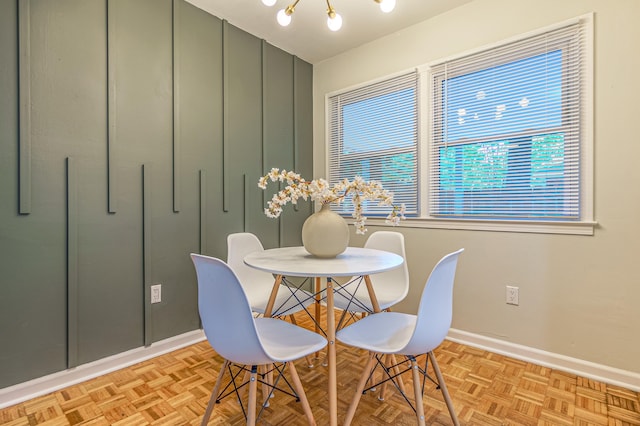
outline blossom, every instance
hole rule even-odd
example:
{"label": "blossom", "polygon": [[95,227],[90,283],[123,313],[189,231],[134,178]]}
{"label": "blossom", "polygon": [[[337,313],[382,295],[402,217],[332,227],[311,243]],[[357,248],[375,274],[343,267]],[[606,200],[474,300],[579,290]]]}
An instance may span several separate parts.
{"label": "blossom", "polygon": [[275,182],[286,182],[286,187],[273,195],[264,211],[269,218],[278,218],[282,212],[284,206],[288,203],[296,204],[299,199],[315,201],[323,204],[334,203],[339,204],[350,198],[354,206],[352,215],[357,234],[366,234],[365,222],[367,218],[363,214],[362,202],[366,200],[378,201],[378,205],[392,207],[391,211],[384,222],[397,227],[400,220],[405,218],[406,208],[404,204],[398,206],[393,204],[393,193],[385,190],[380,182],[374,180],[366,181],[358,175],[353,180],[343,179],[332,186],[323,178],[307,181],[295,172],[272,168],[269,173],[259,179],[258,186],[264,190],[270,181]]}

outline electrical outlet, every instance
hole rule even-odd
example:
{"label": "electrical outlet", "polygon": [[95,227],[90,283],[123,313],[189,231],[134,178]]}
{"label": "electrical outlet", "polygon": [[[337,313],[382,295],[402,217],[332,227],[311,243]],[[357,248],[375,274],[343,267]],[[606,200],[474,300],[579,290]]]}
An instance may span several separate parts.
{"label": "electrical outlet", "polygon": [[508,304],[515,305],[519,305],[519,287],[511,286],[506,286],[506,303]]}
{"label": "electrical outlet", "polygon": [[151,302],[152,304],[161,302],[161,284],[151,285]]}

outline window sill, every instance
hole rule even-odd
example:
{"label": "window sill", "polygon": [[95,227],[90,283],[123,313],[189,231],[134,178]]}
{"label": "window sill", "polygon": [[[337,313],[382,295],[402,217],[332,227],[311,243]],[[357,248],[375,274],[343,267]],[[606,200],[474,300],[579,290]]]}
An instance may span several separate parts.
{"label": "window sill", "polygon": [[[412,218],[408,218],[405,220],[401,221],[399,227],[406,228],[416,228],[439,229],[505,232],[533,233],[552,234],[583,235],[594,235],[594,231],[597,226],[597,222],[582,221],[578,222],[523,221],[508,221],[494,220],[490,221],[484,220],[456,219]],[[383,218],[367,218],[366,227],[383,226],[389,227]]]}

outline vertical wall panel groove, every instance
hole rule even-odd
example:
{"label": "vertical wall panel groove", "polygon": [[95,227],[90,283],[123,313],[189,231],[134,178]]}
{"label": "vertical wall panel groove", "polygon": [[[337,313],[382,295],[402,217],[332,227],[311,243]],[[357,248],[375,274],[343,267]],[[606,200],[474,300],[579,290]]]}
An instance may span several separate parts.
{"label": "vertical wall panel groove", "polygon": [[18,37],[19,59],[19,176],[19,214],[27,214],[31,213],[31,63],[30,14],[31,4],[30,0],[19,0],[18,7]]}
{"label": "vertical wall panel groove", "polygon": [[224,213],[229,211],[228,200],[230,191],[229,187],[228,168],[230,167],[229,156],[228,134],[229,126],[229,101],[228,97],[229,91],[229,50],[228,21],[222,20],[222,57],[223,73],[222,77],[223,83],[222,95],[223,105],[223,109],[222,149],[223,189],[222,187],[223,209]]}
{"label": "vertical wall panel groove", "polygon": [[200,182],[199,189],[199,202],[200,206],[199,223],[200,236],[199,243],[199,253],[201,254],[205,253],[206,249],[206,171],[201,169],[199,172],[199,178]]}
{"label": "vertical wall panel groove", "polygon": [[[267,85],[269,80],[268,65],[268,55],[267,42],[263,39],[261,42],[261,65],[262,69],[261,76],[261,101],[262,106],[261,117],[261,156],[262,173],[266,173],[269,166],[266,163],[266,151],[269,145],[269,141],[267,140],[268,134],[266,127],[269,121],[268,110],[268,96]],[[281,215],[277,220],[277,233],[278,239],[277,244],[280,248],[284,239],[284,231],[283,218]],[[261,197],[262,199],[262,207],[264,207],[267,201],[268,196],[267,191],[262,191]],[[279,184],[279,188],[282,189],[283,184]],[[293,209],[297,209],[297,205],[294,205]]]}
{"label": "vertical wall panel groove", "polygon": [[[297,116],[297,92],[298,78],[297,73],[298,69],[297,64],[298,59],[295,55],[292,62],[293,88],[292,92],[293,116],[293,160],[294,170],[298,171],[299,157],[299,132]],[[298,210],[296,206],[296,211]]]}
{"label": "vertical wall panel groove", "polygon": [[[296,101],[297,73],[297,64],[296,66],[297,57],[293,56],[292,61],[292,99],[291,101],[293,106],[292,110],[293,130],[293,144],[292,148],[293,152],[293,168],[296,172],[300,172],[298,168],[298,125],[296,113],[297,107]],[[294,207],[295,212],[299,211],[299,207],[297,204]]]}
{"label": "vertical wall panel groove", "polygon": [[247,221],[248,223],[247,216],[248,216],[247,207],[248,204],[247,199],[248,195],[247,184],[246,174],[243,174],[242,177],[243,182],[242,189],[243,187],[242,194],[242,198],[243,202],[242,204],[243,218],[243,222],[242,226],[243,232],[247,232]]}
{"label": "vertical wall panel groove", "polygon": [[262,69],[261,78],[261,88],[262,86],[261,95],[262,106],[261,125],[261,156],[262,172],[265,173],[267,168],[265,151],[266,149],[266,132],[265,127],[268,119],[267,114],[267,95],[266,84],[268,77],[266,55],[267,57],[266,41],[261,39],[261,65]]}
{"label": "vertical wall panel groove", "polygon": [[143,260],[144,314],[144,345],[149,346],[153,341],[153,334],[152,311],[150,300],[152,272],[151,267],[151,210],[151,165],[142,164],[142,193],[143,215],[142,219],[143,223]]}
{"label": "vertical wall panel groove", "polygon": [[278,247],[281,247],[283,243],[284,239],[284,227],[282,215],[278,218]]}
{"label": "vertical wall panel groove", "polygon": [[[206,186],[206,170],[200,168],[199,173],[199,229],[200,233],[199,238],[199,254],[205,254],[207,250],[207,212],[206,205],[207,207]],[[202,321],[199,315],[198,320],[199,328],[202,328]]]}
{"label": "vertical wall panel groove", "polygon": [[[300,172],[297,167],[296,156],[297,149],[296,130],[296,90],[296,76],[295,72],[296,68],[295,63],[295,57],[292,57],[292,82],[291,80],[292,88],[291,102],[293,106],[292,111],[292,123],[293,123],[291,131],[292,131],[292,167],[297,173],[301,173]],[[281,222],[279,225],[279,246],[282,246],[285,237],[284,234],[284,226]],[[299,212],[299,206],[297,203],[292,207],[295,212]]]}
{"label": "vertical wall panel groove", "polygon": [[[266,82],[267,76],[266,53],[266,42],[263,38],[261,47],[262,57],[261,59],[262,63],[262,76],[261,74],[262,82],[262,112],[261,135],[261,155],[262,175],[266,174],[268,165],[266,163],[266,157],[265,153],[266,149],[266,142],[265,138],[266,133],[265,128],[267,120],[266,114],[267,108]],[[266,191],[262,191],[261,197],[263,207],[266,203],[266,198],[267,196]]]}
{"label": "vertical wall panel groove", "polygon": [[173,0],[172,5],[172,50],[173,72],[172,78],[173,80],[173,212],[180,212],[180,174],[181,152],[181,141],[180,137],[181,133],[180,128],[181,124],[180,119],[180,51],[179,47],[180,35],[180,7],[179,5],[182,0]]}
{"label": "vertical wall panel groove", "polygon": [[116,118],[116,97],[117,93],[116,88],[116,72],[115,17],[114,6],[112,0],[107,0],[106,6],[107,26],[107,113],[107,187],[108,197],[107,204],[108,213],[117,213],[117,208],[116,161]]}
{"label": "vertical wall panel groove", "polygon": [[78,206],[77,173],[75,163],[72,157],[66,158],[67,212],[67,251],[66,255],[67,261],[67,368],[72,368],[78,366],[78,250]]}

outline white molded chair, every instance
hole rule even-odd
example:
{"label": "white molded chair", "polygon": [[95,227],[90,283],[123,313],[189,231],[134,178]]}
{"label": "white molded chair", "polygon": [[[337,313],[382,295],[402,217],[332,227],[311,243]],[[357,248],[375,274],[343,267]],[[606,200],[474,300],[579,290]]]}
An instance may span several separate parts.
{"label": "white molded chair", "polygon": [[[283,373],[284,365],[288,367],[295,390],[293,395],[300,400],[309,424],[315,426],[315,421],[295,367],[293,361],[299,359],[322,349],[327,345],[327,340],[318,334],[281,320],[268,317],[254,318],[246,294],[233,270],[223,260],[196,254],[190,254],[197,273],[198,289],[198,305],[204,331],[207,338],[213,349],[226,360],[219,374],[201,425],[207,424],[219,394],[225,370],[230,369],[231,364],[243,365],[249,382],[249,401],[246,413],[247,425],[254,425],[256,420],[256,402],[257,384],[260,380],[262,385],[272,387],[268,395],[263,395],[265,402],[271,396],[280,376],[278,376],[273,384],[261,380],[257,373],[258,366],[268,366],[278,363],[285,364],[274,368],[279,375]],[[234,382],[233,387],[237,396],[240,397],[239,388]],[[268,374],[267,367],[263,367],[264,377]],[[232,375],[232,381],[240,374]]]}
{"label": "white molded chair", "polygon": [[[228,249],[227,256],[227,263],[236,274],[248,298],[252,311],[260,314],[264,314],[272,291],[275,279],[271,274],[247,266],[244,262],[244,257],[250,253],[265,250],[255,234],[243,232],[230,234],[227,238]],[[288,286],[281,284],[276,297],[272,314],[276,316],[291,315],[305,308],[315,302],[310,294],[299,289],[295,295]]]}
{"label": "white molded chair", "polygon": [[[339,331],[335,337],[345,344],[369,351],[369,357],[345,420],[345,425],[349,425],[353,418],[362,394],[367,391],[363,388],[378,365],[383,366],[386,355],[404,355],[410,363],[410,367],[406,368],[401,373],[412,371],[415,404],[414,408],[419,425],[425,425],[423,399],[424,379],[432,380],[440,389],[454,424],[459,425],[446,385],[433,352],[442,342],[446,336],[451,325],[452,313],[453,286],[458,258],[464,248],[443,257],[433,269],[425,285],[418,310],[417,315],[395,312],[383,312],[372,314]],[[407,400],[402,382],[396,379],[402,363],[387,368],[383,373],[387,375],[387,380],[391,381]],[[427,360],[432,362],[432,366],[437,378],[437,382],[427,374]],[[417,365],[416,356],[427,354],[424,369]],[[394,371],[393,377],[386,372]],[[421,375],[423,380],[422,386],[420,380]]]}
{"label": "white molded chair", "polygon": [[[405,251],[404,238],[402,233],[390,231],[378,231],[371,234],[364,245],[365,248],[377,249],[392,252],[403,257],[405,261],[402,266],[382,273],[374,274],[370,276],[374,291],[381,310],[386,310],[404,299],[408,293],[409,287],[409,277]],[[357,284],[351,284],[343,289],[336,289],[334,295],[334,306],[338,309],[356,313],[370,313],[374,312],[371,300],[365,284],[361,282],[354,291],[350,289]]]}

